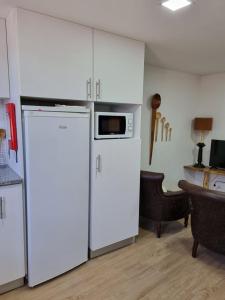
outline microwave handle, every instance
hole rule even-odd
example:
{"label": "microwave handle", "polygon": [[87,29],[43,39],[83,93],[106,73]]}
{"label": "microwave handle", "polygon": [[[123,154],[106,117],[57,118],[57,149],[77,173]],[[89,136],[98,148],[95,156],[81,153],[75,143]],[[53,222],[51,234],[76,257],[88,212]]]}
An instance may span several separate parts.
{"label": "microwave handle", "polygon": [[101,155],[99,154],[96,158],[96,174],[99,173],[101,173],[102,169],[102,164]]}

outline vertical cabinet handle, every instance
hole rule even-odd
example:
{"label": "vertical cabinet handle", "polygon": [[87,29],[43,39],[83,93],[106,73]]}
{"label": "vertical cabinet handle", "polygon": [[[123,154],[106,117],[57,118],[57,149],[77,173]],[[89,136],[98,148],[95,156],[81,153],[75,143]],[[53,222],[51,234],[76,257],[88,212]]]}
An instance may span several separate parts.
{"label": "vertical cabinet handle", "polygon": [[92,94],[91,79],[90,77],[88,81],[87,79],[87,99],[91,99]]}
{"label": "vertical cabinet handle", "polygon": [[5,202],[4,197],[0,197],[0,219],[4,219],[6,217],[5,206]]}
{"label": "vertical cabinet handle", "polygon": [[101,173],[102,168],[101,155],[98,155],[96,158],[96,174],[99,173]]}
{"label": "vertical cabinet handle", "polygon": [[1,196],[0,199],[0,219],[3,219],[3,200]]}
{"label": "vertical cabinet handle", "polygon": [[97,82],[96,80],[96,100],[99,100],[101,97],[100,93],[101,89],[101,85],[100,78]]}

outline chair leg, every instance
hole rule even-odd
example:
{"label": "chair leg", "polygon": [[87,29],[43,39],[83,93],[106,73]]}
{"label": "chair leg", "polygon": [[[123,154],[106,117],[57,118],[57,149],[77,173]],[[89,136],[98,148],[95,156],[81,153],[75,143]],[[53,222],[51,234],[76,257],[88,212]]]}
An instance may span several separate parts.
{"label": "chair leg", "polygon": [[157,238],[160,238],[161,236],[161,222],[157,222],[156,224],[156,228]]}
{"label": "chair leg", "polygon": [[192,257],[195,258],[197,257],[197,253],[198,245],[199,245],[198,241],[194,240],[192,251]]}
{"label": "chair leg", "polygon": [[187,228],[188,227],[189,215],[185,217],[184,226]]}

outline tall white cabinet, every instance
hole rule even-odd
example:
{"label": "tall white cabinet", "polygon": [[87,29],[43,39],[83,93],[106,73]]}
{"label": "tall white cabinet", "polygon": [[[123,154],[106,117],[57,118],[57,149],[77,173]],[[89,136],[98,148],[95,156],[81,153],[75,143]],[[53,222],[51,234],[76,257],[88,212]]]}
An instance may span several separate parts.
{"label": "tall white cabinet", "polygon": [[28,11],[21,9],[13,11],[13,18],[16,25],[13,30],[17,30],[19,63],[20,83],[20,95],[24,96],[46,98],[68,99],[79,100],[91,100],[92,60],[92,29],[84,26],[79,25],[52,17]]}
{"label": "tall white cabinet", "polygon": [[[22,9],[14,9],[7,18],[7,33],[9,49],[9,68],[11,87],[11,100],[16,103],[18,139],[18,163],[11,160],[11,164],[19,174],[24,175],[24,165],[23,140],[21,120],[21,97],[28,97],[27,102],[32,98],[47,99],[72,100],[76,105],[76,100],[83,101],[84,105],[92,106],[92,125],[91,132],[95,131],[93,125],[94,107],[101,106],[99,110],[107,111],[107,106],[112,106],[108,111],[125,112],[135,112],[135,129],[133,138],[124,140],[114,139],[106,141],[94,140],[92,133],[91,171],[90,251],[100,254],[102,248],[131,239],[138,233],[140,156],[140,106],[143,96],[144,58],[145,44],[142,42],[97,30],[71,22],[40,14]],[[96,162],[100,164],[100,169],[96,170]]]}
{"label": "tall white cabinet", "polygon": [[102,31],[94,30],[94,63],[95,101],[122,103],[142,104],[143,95],[144,61],[144,43]]}
{"label": "tall white cabinet", "polygon": [[6,26],[5,21],[4,19],[0,19],[0,98],[9,98],[9,84],[8,65],[7,50],[6,31]]}
{"label": "tall white cabinet", "polygon": [[16,185],[2,186],[0,188],[0,255],[0,293],[12,288],[23,284],[23,279],[25,275],[25,264],[24,241],[24,228],[23,211],[22,188],[22,184],[14,184]]}
{"label": "tall white cabinet", "polygon": [[93,143],[92,164],[91,183],[91,196],[90,219],[90,240],[89,247],[91,251],[91,257],[104,253],[104,248],[114,244],[120,243],[132,238],[138,234],[139,202],[140,155],[141,143],[139,139],[112,139],[110,140],[95,140]]}

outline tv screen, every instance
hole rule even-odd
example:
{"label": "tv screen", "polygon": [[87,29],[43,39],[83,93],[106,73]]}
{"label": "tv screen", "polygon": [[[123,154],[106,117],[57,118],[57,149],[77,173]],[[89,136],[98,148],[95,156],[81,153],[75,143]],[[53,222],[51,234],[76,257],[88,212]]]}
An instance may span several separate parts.
{"label": "tv screen", "polygon": [[225,141],[219,140],[212,140],[211,143],[210,164],[211,168],[212,167],[225,169]]}

